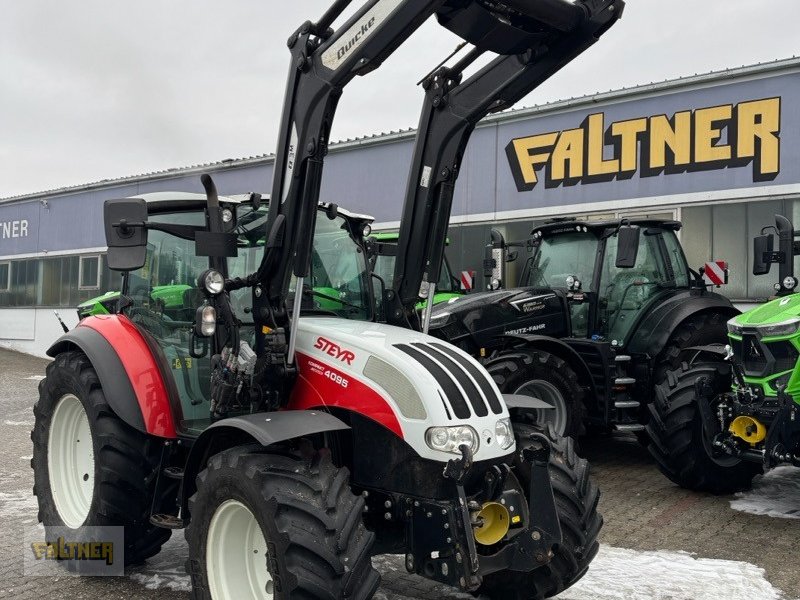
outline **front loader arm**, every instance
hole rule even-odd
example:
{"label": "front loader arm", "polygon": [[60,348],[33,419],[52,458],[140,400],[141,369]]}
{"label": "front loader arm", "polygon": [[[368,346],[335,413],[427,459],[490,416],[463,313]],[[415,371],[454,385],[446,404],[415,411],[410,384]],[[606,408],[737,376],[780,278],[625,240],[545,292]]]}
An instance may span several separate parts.
{"label": "front loader arm", "polygon": [[565,12],[563,2],[525,2],[518,0],[510,4],[528,6],[528,20],[523,23],[531,31],[525,39],[525,49],[514,45],[465,81],[461,81],[463,71],[481,55],[486,48],[478,45],[453,67],[441,67],[424,80],[425,99],[417,134],[401,223],[393,289],[387,315],[390,323],[421,328],[415,307],[422,295],[421,286],[437,281],[442,262],[455,185],[467,143],[476,124],[488,114],[509,108],[593,44],[620,18],[624,7],[624,0],[579,0]]}
{"label": "front loader arm", "polygon": [[269,216],[266,224],[267,246],[258,271],[252,281],[254,285],[254,315],[259,336],[263,326],[285,325],[287,318],[284,309],[291,272],[301,280],[307,273],[312,246],[316,210],[319,198],[323,164],[329,141],[329,134],[339,99],[345,86],[357,75],[363,75],[376,68],[443,4],[446,0],[370,0],[335,32],[329,26],[350,4],[352,0],[337,0],[318,23],[305,22],[289,39],[291,63],[286,89],[274,170]]}

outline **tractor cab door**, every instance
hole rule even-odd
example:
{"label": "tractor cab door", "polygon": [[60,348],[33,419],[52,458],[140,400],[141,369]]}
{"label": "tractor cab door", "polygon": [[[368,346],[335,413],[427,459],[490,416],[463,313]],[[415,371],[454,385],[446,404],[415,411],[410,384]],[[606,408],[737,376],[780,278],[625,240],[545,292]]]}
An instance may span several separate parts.
{"label": "tractor cab door", "polygon": [[629,267],[617,267],[620,237],[618,232],[606,239],[598,290],[598,326],[603,337],[621,346],[625,344],[631,329],[655,298],[668,290],[678,287],[688,287],[688,268],[679,243],[673,230],[651,227],[643,227],[639,239],[635,263]]}
{"label": "tractor cab door", "polygon": [[[210,353],[206,351],[203,357],[191,356],[191,333],[195,320],[195,312],[205,298],[197,286],[198,276],[209,267],[208,258],[195,256],[195,243],[157,230],[150,230],[148,237],[147,251],[144,267],[127,274],[123,292],[132,303],[123,310],[125,315],[154,341],[161,353],[181,402],[184,421],[208,418],[209,408]],[[149,215],[148,222],[200,226],[206,225],[204,211],[190,211]]]}

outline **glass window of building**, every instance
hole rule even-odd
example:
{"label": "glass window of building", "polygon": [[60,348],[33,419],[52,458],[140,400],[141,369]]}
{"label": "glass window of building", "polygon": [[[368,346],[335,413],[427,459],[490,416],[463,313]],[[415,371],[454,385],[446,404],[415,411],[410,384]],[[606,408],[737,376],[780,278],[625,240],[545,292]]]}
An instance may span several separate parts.
{"label": "glass window of building", "polygon": [[10,262],[0,262],[0,292],[7,291],[10,289]]}
{"label": "glass window of building", "polygon": [[94,289],[99,289],[100,285],[100,258],[98,254],[93,256],[80,256],[79,279],[79,289],[83,290]]}

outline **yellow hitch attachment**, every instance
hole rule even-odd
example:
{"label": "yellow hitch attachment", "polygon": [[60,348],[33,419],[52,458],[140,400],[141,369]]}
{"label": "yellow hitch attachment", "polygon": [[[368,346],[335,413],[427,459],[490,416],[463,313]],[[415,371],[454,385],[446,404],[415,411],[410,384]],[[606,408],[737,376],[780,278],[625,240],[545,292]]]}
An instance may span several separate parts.
{"label": "yellow hitch attachment", "polygon": [[733,435],[750,444],[755,445],[764,440],[767,433],[766,427],[756,419],[748,416],[737,416],[729,426],[729,430]]}
{"label": "yellow hitch attachment", "polygon": [[474,537],[479,544],[486,546],[490,546],[496,544],[504,538],[508,532],[510,527],[510,517],[508,509],[502,504],[495,502],[486,502],[476,516],[481,524],[474,528]]}

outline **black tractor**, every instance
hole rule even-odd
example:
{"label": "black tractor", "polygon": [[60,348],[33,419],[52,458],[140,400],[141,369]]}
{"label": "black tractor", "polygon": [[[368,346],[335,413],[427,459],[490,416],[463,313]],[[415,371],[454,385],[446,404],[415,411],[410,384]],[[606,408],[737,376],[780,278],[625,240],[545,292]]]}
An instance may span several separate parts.
{"label": "black tractor", "polygon": [[[676,234],[682,225],[675,221],[647,219],[595,222],[561,219],[536,227],[527,242],[507,244],[495,230],[486,265],[489,291],[457,298],[433,307],[428,331],[481,358],[503,392],[531,396],[540,400],[537,419],[552,426],[559,434],[577,436],[591,429],[632,431],[645,442],[648,406],[654,399],[654,387],[669,369],[678,367],[680,354],[687,347],[726,342],[726,321],[740,312],[725,297],[710,290],[701,272],[690,270]],[[524,251],[528,253],[517,289],[502,289],[502,264]],[[516,246],[524,250],[507,251]]]}

